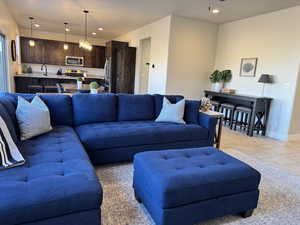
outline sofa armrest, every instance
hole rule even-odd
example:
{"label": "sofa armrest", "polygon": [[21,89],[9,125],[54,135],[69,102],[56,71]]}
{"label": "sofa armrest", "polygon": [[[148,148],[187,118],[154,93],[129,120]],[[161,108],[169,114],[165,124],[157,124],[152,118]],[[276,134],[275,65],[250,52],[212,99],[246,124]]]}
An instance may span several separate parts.
{"label": "sofa armrest", "polygon": [[217,117],[208,115],[204,113],[200,112],[199,111],[198,117],[198,121],[200,126],[208,129],[209,131],[209,141],[213,146],[215,133],[216,131],[216,127],[218,119]]}

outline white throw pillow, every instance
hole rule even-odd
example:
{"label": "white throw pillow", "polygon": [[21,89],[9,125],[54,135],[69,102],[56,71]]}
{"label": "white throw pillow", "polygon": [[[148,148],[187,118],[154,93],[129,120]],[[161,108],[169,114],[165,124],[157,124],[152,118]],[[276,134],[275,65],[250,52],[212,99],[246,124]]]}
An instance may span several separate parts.
{"label": "white throw pillow", "polygon": [[50,114],[48,108],[45,103],[41,100],[39,96],[35,96],[31,103],[30,103],[23,98],[22,97],[18,97],[18,105],[16,111],[16,115],[18,122],[21,134],[21,140],[26,140],[39,135],[43,134],[52,130],[51,124],[50,121]]}
{"label": "white throw pillow", "polygon": [[26,162],[19,150],[17,146],[13,140],[10,133],[5,121],[4,121],[2,117],[0,115],[0,170],[17,166],[22,165]]}
{"label": "white throw pillow", "polygon": [[185,106],[185,99],[180,100],[180,101],[175,104],[171,104],[169,100],[165,97],[164,96],[163,102],[163,106],[161,111],[159,115],[155,121],[158,122],[170,122],[186,124],[185,123],[184,119],[183,121]]}

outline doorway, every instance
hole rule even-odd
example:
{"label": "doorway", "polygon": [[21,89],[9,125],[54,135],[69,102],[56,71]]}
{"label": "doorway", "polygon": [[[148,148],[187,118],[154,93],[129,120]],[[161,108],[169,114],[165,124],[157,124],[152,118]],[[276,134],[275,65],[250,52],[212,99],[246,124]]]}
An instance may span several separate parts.
{"label": "doorway", "polygon": [[148,93],[148,84],[149,76],[150,62],[151,42],[151,38],[147,38],[140,41],[141,55],[140,75],[139,89],[139,93],[141,94],[145,94]]}
{"label": "doorway", "polygon": [[8,90],[8,81],[7,64],[6,45],[6,40],[4,35],[0,34],[0,91],[7,92]]}

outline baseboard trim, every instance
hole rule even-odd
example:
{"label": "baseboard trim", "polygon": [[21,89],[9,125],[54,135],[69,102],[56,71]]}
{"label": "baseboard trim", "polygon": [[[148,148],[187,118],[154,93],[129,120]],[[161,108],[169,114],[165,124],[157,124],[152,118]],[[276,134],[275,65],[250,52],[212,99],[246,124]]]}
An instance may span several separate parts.
{"label": "baseboard trim", "polygon": [[285,142],[289,140],[289,136],[286,134],[284,134],[276,132],[268,131],[267,133],[267,137],[273,138],[281,141],[285,141]]}

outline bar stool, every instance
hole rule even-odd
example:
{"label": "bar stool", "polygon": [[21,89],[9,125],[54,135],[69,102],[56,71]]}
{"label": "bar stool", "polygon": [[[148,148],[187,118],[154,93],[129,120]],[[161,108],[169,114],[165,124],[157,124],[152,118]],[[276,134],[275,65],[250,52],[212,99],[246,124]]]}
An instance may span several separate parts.
{"label": "bar stool", "polygon": [[52,85],[53,86],[47,86],[49,85],[45,86],[44,87],[44,92],[47,93],[57,93],[58,92],[57,87]]}
{"label": "bar stool", "polygon": [[247,131],[247,135],[249,133],[250,123],[252,113],[252,109],[248,107],[242,106],[238,106],[237,108],[236,106],[235,113],[234,125],[234,129],[235,131],[238,125],[240,129],[241,130]]}
{"label": "bar stool", "polygon": [[212,105],[212,110],[215,111],[219,112],[221,103],[217,101],[213,100],[210,101]]}
{"label": "bar stool", "polygon": [[235,108],[235,105],[228,103],[222,103],[220,107],[220,112],[224,114],[224,125],[227,125],[227,122],[230,127],[230,129],[232,129],[233,121],[234,112]]}
{"label": "bar stool", "polygon": [[59,83],[57,83],[56,86],[56,91],[59,93],[65,93],[63,86]]}
{"label": "bar stool", "polygon": [[28,89],[28,93],[35,93],[33,94],[38,93],[42,93],[43,91],[43,86],[39,85],[28,85],[27,88]]}

